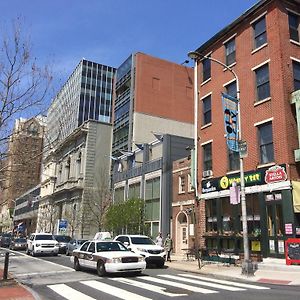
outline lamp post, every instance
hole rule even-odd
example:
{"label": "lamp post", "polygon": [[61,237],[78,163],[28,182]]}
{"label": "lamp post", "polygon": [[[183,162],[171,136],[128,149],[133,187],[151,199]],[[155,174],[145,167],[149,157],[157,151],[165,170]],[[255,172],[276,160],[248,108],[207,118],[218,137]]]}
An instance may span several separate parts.
{"label": "lamp post", "polygon": [[[188,53],[188,57],[194,60],[194,102],[195,109],[194,113],[195,125],[195,147],[197,144],[197,136],[198,124],[197,120],[198,110],[198,90],[197,77],[198,61],[201,59],[208,59],[219,64],[232,73],[236,81],[237,95],[237,109],[239,126],[238,137],[239,141],[242,141],[241,117],[240,110],[240,96],[239,79],[235,71],[231,68],[222,62],[214,58],[193,51]],[[245,188],[244,167],[243,162],[243,158],[240,154],[240,186],[241,188],[240,195],[242,214],[243,239],[244,253],[244,260],[242,266],[242,274],[250,275],[254,273],[253,265],[250,259],[249,250],[247,219],[246,201]],[[197,178],[197,168],[195,177]],[[197,162],[197,153],[195,159]]]}

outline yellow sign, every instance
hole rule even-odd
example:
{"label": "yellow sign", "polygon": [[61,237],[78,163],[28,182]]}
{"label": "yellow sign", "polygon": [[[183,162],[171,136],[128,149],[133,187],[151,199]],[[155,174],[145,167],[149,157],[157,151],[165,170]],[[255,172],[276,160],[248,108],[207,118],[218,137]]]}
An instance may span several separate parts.
{"label": "yellow sign", "polygon": [[261,245],[260,241],[251,241],[251,250],[254,251],[261,251]]}

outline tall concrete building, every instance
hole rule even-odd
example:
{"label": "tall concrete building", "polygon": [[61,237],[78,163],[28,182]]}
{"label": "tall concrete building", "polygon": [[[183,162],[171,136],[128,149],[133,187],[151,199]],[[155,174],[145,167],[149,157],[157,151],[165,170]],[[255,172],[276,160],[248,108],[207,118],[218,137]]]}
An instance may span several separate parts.
{"label": "tall concrete building", "polygon": [[111,122],[112,114],[112,93],[115,68],[100,64],[82,59],[71,75],[51,103],[47,115],[47,127],[49,142],[59,142],[69,135],[84,122],[88,120],[92,120],[109,123]]}
{"label": "tall concrete building", "polygon": [[166,133],[189,137],[193,137],[193,101],[192,78],[192,69],[188,67],[180,65],[142,53],[138,52],[133,54],[125,60],[117,70],[115,86],[115,95],[113,141],[112,150],[114,155],[120,155],[119,150],[130,151],[136,149],[135,144],[151,142],[154,140],[153,132],[160,133]]}
{"label": "tall concrete building", "polygon": [[[238,86],[240,91],[240,114],[242,133],[242,140],[247,142],[248,155],[243,158],[244,166],[246,202],[247,210],[246,214],[250,255],[255,256],[285,257],[285,243],[286,238],[300,236],[300,195],[299,191],[300,171],[300,114],[300,0],[265,0],[260,1],[198,48],[198,85],[199,95],[198,136],[201,137],[198,142],[199,154],[198,168],[199,195],[205,203],[205,210],[201,212],[202,219],[198,226],[205,225],[204,233],[206,248],[231,251],[235,253],[242,253],[244,245],[242,235],[241,206],[229,193],[233,182],[240,183],[240,167],[239,152],[228,150],[224,127],[225,110],[222,106],[221,92],[237,97]],[[235,77],[229,69],[235,70]],[[216,60],[224,64],[218,64]]]}
{"label": "tall concrete building", "polygon": [[15,125],[11,136],[9,140],[7,156],[4,167],[4,171],[5,179],[3,189],[2,206],[0,202],[2,212],[0,222],[3,222],[1,226],[7,230],[12,230],[12,219],[11,219],[16,198],[23,194],[23,193],[39,184],[41,172],[41,164],[43,153],[43,144],[45,129],[45,117],[34,117],[36,118],[26,119],[21,118],[15,121]]}

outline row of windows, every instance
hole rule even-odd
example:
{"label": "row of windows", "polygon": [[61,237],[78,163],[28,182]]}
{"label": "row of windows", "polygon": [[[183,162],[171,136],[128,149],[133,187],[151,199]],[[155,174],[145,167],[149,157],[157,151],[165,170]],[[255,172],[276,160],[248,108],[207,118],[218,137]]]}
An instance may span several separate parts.
{"label": "row of windows", "polygon": [[[253,32],[253,48],[256,49],[266,44],[267,42],[267,38],[266,21],[265,16],[252,24]],[[269,91],[268,83],[269,79],[268,73],[267,66],[266,67],[256,71],[257,78],[256,79],[256,83],[258,91],[258,100],[265,98]],[[290,39],[294,41],[299,42],[300,38],[300,16],[289,12],[288,15]],[[236,62],[236,46],[235,37],[225,43],[224,42],[225,58],[225,63],[228,67]],[[202,60],[202,77],[203,83],[211,78],[211,61],[209,57]]]}
{"label": "row of windows", "polygon": [[[270,97],[271,95],[270,91],[269,70],[269,66],[270,65],[266,64],[254,70],[256,79],[256,85],[257,101],[261,101]],[[212,122],[212,99],[211,94],[202,99],[202,124],[203,126]],[[300,90],[300,62],[294,61],[292,63],[293,68],[294,82],[294,90]],[[225,92],[229,95],[235,97],[237,96],[237,92],[236,81],[235,81],[225,86]]]}
{"label": "row of windows", "polygon": [[[257,126],[258,141],[260,164],[264,164],[274,162],[274,154],[273,137],[272,122],[268,122]],[[212,143],[208,143],[202,146],[203,154],[203,171],[212,170],[213,162],[212,147]],[[231,171],[238,170],[240,166],[239,163],[239,152],[228,151],[228,170]]]}

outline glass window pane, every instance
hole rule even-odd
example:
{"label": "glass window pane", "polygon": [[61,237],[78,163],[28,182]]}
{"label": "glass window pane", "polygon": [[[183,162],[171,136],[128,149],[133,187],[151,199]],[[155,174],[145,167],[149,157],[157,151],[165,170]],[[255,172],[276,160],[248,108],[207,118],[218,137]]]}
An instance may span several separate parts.
{"label": "glass window pane", "polygon": [[293,68],[294,84],[294,90],[299,90],[300,88],[300,63],[299,63],[295,61],[293,61]]}

